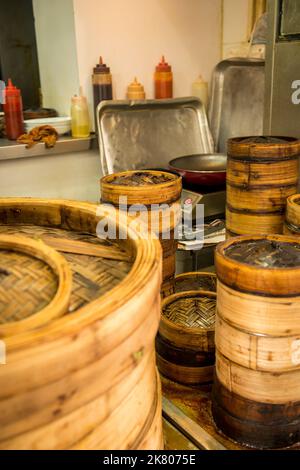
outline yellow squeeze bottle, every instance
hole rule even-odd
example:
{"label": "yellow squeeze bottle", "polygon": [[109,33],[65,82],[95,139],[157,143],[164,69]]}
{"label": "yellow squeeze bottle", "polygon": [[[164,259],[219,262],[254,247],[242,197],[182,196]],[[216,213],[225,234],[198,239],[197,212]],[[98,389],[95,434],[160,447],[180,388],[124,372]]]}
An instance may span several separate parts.
{"label": "yellow squeeze bottle", "polygon": [[90,123],[89,114],[86,97],[82,93],[82,87],[80,87],[80,92],[79,96],[75,95],[72,97],[71,112],[71,118],[72,122],[71,126],[72,132],[72,138],[85,138],[89,137],[90,133]]}

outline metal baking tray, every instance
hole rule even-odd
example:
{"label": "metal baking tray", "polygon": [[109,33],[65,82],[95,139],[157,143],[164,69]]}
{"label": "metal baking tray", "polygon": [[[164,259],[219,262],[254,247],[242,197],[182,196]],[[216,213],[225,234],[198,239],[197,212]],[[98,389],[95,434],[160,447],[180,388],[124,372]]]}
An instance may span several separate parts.
{"label": "metal baking tray", "polygon": [[264,96],[265,80],[265,75],[264,60],[258,59],[236,58],[221,61],[215,68],[213,73],[211,89],[211,95],[209,109],[209,121],[210,127],[215,144],[215,151],[223,153],[227,153],[227,140],[232,137],[238,137],[256,135],[261,135],[263,131]]}
{"label": "metal baking tray", "polygon": [[99,143],[102,171],[104,175],[119,171],[147,168],[162,167],[167,168],[170,160],[178,156],[213,152],[213,142],[209,128],[206,113],[203,105],[199,99],[191,97],[174,99],[133,101],[121,100],[104,101],[99,104],[97,110],[97,122]]}

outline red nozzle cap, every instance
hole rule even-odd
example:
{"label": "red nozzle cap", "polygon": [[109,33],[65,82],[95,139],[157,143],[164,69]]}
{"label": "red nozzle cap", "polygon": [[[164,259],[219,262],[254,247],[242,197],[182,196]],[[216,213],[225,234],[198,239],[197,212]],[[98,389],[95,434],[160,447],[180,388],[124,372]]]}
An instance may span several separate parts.
{"label": "red nozzle cap", "polygon": [[20,89],[19,89],[13,85],[12,81],[9,77],[8,82],[8,84],[5,89],[5,93],[7,97],[9,95],[12,96],[20,96]]}
{"label": "red nozzle cap", "polygon": [[99,60],[99,64],[96,64],[96,67],[94,69],[94,73],[110,73],[110,68],[104,63],[103,62],[102,56],[100,56]]}
{"label": "red nozzle cap", "polygon": [[165,58],[163,54],[162,56],[161,61],[156,67],[156,71],[159,72],[171,72],[171,67],[165,60]]}

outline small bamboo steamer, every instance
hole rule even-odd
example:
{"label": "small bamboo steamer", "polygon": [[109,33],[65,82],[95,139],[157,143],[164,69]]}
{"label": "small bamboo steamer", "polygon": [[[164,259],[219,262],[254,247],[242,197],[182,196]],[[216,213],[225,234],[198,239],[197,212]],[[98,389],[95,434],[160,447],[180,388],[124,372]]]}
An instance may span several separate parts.
{"label": "small bamboo steamer", "polygon": [[189,272],[180,274],[175,277],[175,289],[176,293],[192,290],[198,290],[216,292],[217,279],[215,273],[205,272]]}
{"label": "small bamboo steamer", "polygon": [[[163,277],[162,294],[163,298],[169,290],[169,285],[175,274],[177,241],[175,239],[175,230],[181,218],[181,205],[180,201],[182,188],[182,182],[181,177],[166,172],[146,170],[135,171],[131,171],[116,173],[103,177],[100,182],[101,188],[101,199],[103,203],[113,204],[120,209],[128,210],[129,216],[133,218],[145,223],[151,233],[156,233],[160,240],[163,251]],[[152,208],[152,205],[158,205],[163,207]],[[151,183],[155,178],[156,182],[152,184]],[[138,185],[138,179],[142,181]],[[122,198],[126,198],[122,203]],[[163,182],[159,183],[160,178]]]}
{"label": "small bamboo steamer", "polygon": [[[6,235],[0,235],[0,250],[5,250],[25,254],[42,261],[52,269],[53,273],[57,276],[58,284],[56,294],[47,305],[42,310],[35,312],[27,317],[28,311],[26,304],[23,311],[26,317],[15,321],[0,323],[0,338],[11,336],[39,327],[64,314],[68,308],[70,298],[72,282],[72,273],[65,259],[57,252],[45,244],[41,241],[36,241],[26,237]],[[9,299],[9,291],[6,291],[5,296],[4,303],[10,302],[14,299]],[[14,269],[15,260],[12,259],[11,270]],[[18,304],[22,299],[22,292],[19,293]],[[41,291],[44,286],[40,285]]]}
{"label": "small bamboo steamer", "polygon": [[298,157],[300,153],[300,141],[296,139],[287,137],[251,137],[228,139],[227,188],[226,227],[230,232],[238,234],[262,234],[283,233],[284,214],[287,197],[296,193],[298,180]]}
{"label": "small bamboo steamer", "polygon": [[216,353],[216,373],[219,381],[230,391],[238,395],[255,402],[277,404],[291,404],[299,401],[299,391],[300,369],[296,370],[284,372],[269,372],[253,370],[239,365],[231,361],[224,356],[217,350]]}
{"label": "small bamboo steamer", "polygon": [[295,228],[300,230],[300,194],[296,194],[291,196],[287,199],[286,216],[286,222],[292,226],[296,227]]}
{"label": "small bamboo steamer", "polygon": [[287,337],[294,335],[300,335],[300,296],[284,297],[273,297],[269,296],[248,294],[228,287],[220,281],[218,281],[217,295],[218,303],[218,312],[227,323],[242,330],[259,335],[270,335],[276,337],[282,336]]}
{"label": "small bamboo steamer", "polygon": [[[172,380],[182,383],[189,384],[194,384],[207,382],[212,380],[214,360],[214,319],[215,309],[212,314],[211,308],[212,302],[207,305],[207,311],[204,311],[201,302],[206,300],[211,301],[215,301],[216,297],[216,293],[205,291],[188,291],[170,295],[172,296],[164,299],[162,305],[162,315],[159,329],[159,333],[156,339],[156,346],[158,367],[161,373]],[[172,320],[176,312],[176,321]],[[190,326],[195,323],[200,326]],[[171,319],[166,316],[171,314]]]}
{"label": "small bamboo steamer", "polygon": [[300,335],[282,336],[256,335],[233,326],[222,318],[219,312],[216,319],[216,332],[215,341],[217,350],[224,356],[230,360],[242,366],[255,370],[274,372],[289,371],[287,370],[299,369],[300,361]]}
{"label": "small bamboo steamer", "polygon": [[251,243],[263,240],[267,240],[276,244],[282,242],[296,244],[300,245],[300,241],[294,237],[275,235],[261,236],[257,235],[253,236],[236,237],[218,245],[215,254],[215,258],[218,280],[224,284],[240,291],[268,296],[296,296],[300,294],[300,271],[298,267],[281,269],[279,268],[262,268],[233,260],[226,256],[226,252],[229,248],[242,243]]}
{"label": "small bamboo steamer", "polygon": [[[127,205],[140,204],[150,205],[151,204],[161,204],[165,203],[169,204],[178,201],[180,197],[182,188],[181,177],[166,172],[147,170],[131,170],[133,171],[128,171],[111,174],[106,176],[101,179],[101,198],[103,202],[109,202],[115,205],[119,205],[119,195],[127,197]],[[116,179],[122,177],[130,177],[141,173],[151,176],[168,178],[168,181],[162,183],[153,185],[143,184],[137,186],[117,184],[112,184]],[[151,188],[155,189],[155,191],[151,191]]]}
{"label": "small bamboo steamer", "polygon": [[271,213],[257,212],[252,214],[243,212],[239,210],[234,209],[227,204],[226,211],[226,226],[228,231],[241,235],[248,234],[246,235],[269,234],[283,234],[283,210],[276,213]]}

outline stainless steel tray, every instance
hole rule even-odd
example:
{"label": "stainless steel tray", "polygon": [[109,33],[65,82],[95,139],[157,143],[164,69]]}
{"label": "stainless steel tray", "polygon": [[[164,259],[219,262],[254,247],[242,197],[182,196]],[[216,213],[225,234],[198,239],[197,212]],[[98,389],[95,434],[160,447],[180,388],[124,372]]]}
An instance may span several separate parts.
{"label": "stainless steel tray", "polygon": [[134,169],[161,167],[168,167],[168,162],[178,156],[213,152],[213,143],[205,111],[201,101],[196,98],[180,98],[178,99],[131,101],[105,101],[99,104],[97,110],[98,123],[97,121],[102,171],[104,175],[112,172]]}
{"label": "stainless steel tray", "polygon": [[209,119],[210,127],[215,144],[215,150],[222,153],[227,151],[227,140],[232,137],[259,135],[263,133],[264,92],[265,80],[265,76],[264,61],[260,59],[233,58],[220,62],[214,70],[212,79],[211,96],[209,110]]}

